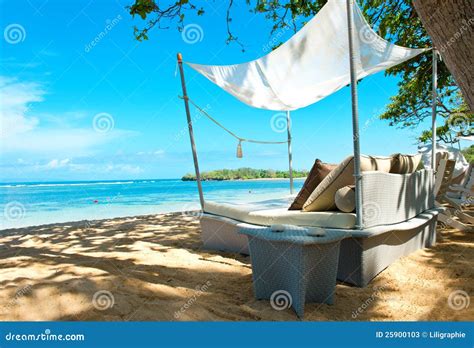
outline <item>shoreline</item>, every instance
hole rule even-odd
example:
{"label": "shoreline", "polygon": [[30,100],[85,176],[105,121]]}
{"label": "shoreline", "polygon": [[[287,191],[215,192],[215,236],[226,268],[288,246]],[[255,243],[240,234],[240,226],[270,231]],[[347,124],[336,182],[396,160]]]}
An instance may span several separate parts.
{"label": "shoreline", "polygon": [[[256,178],[254,179],[241,179],[223,180],[224,181],[280,181],[289,181],[289,178]],[[307,178],[305,177],[301,177],[297,178],[293,178],[293,180],[304,180]],[[211,181],[218,181],[216,180],[208,180]]]}
{"label": "shoreline", "polygon": [[[221,180],[217,179],[201,179],[201,182],[230,182],[234,181],[238,182],[245,181],[288,181],[291,179],[287,178],[254,178],[252,179],[225,179]],[[308,177],[300,177],[296,178],[293,178],[294,181],[299,180],[304,180]],[[196,179],[192,180],[182,180],[180,181],[187,182],[196,182]]]}
{"label": "shoreline", "polygon": [[[42,181],[20,182],[0,182],[0,188],[7,189],[12,189],[28,187],[54,187],[58,186],[62,187],[77,186],[116,185],[139,184],[139,183],[148,184],[163,181],[195,182],[196,182],[196,179],[189,179],[178,178],[174,179],[150,179],[116,180],[110,180],[84,181],[80,180],[76,181]],[[237,182],[268,181],[289,181],[289,178],[253,178],[251,179],[201,179],[201,182]],[[308,177],[294,177],[293,180],[296,181],[304,180]]]}

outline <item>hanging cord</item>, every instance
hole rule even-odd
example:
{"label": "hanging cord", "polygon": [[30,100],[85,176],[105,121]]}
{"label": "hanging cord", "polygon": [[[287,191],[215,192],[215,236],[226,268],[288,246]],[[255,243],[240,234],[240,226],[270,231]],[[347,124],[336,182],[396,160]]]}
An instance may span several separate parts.
{"label": "hanging cord", "polygon": [[[245,142],[261,144],[283,144],[288,143],[288,139],[287,141],[263,141],[251,139],[243,138],[240,137],[230,130],[224,126],[219,122],[211,116],[204,110],[201,108],[188,97],[188,101],[201,113],[214,123],[240,142],[238,143]],[[180,96],[178,96],[179,98],[184,100],[184,97]]]}

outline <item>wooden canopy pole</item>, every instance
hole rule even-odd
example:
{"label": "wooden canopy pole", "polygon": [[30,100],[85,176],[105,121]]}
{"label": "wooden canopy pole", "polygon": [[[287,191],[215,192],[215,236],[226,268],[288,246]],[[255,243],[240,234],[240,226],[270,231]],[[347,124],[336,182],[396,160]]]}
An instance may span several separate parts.
{"label": "wooden canopy pole", "polygon": [[200,174],[197,154],[194,136],[193,129],[192,121],[190,113],[189,104],[189,99],[188,99],[186,87],[184,75],[184,70],[182,64],[182,57],[181,53],[177,53],[177,58],[180,74],[182,87],[183,97],[184,101],[189,133],[192,151],[195,171],[197,185],[198,187],[201,208],[204,209],[204,199],[201,180]]}

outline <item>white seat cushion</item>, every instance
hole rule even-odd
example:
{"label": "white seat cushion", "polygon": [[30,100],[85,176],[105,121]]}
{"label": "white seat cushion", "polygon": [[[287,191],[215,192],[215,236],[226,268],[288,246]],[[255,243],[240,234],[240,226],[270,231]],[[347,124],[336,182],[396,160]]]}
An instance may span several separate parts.
{"label": "white seat cushion", "polygon": [[297,210],[288,210],[288,200],[274,200],[245,204],[240,204],[220,203],[205,201],[204,212],[233,219],[252,224],[267,226],[275,224],[287,224],[299,226],[303,226],[333,228],[341,228],[350,229],[354,227],[356,218],[354,213],[330,212],[308,212]]}

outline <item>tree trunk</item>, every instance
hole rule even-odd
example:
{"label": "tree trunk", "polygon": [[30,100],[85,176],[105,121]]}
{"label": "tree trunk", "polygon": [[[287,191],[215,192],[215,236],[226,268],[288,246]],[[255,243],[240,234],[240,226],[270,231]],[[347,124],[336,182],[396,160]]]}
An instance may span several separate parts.
{"label": "tree trunk", "polygon": [[413,0],[414,6],[424,26],[442,57],[444,62],[456,81],[471,111],[474,111],[474,0]]}

